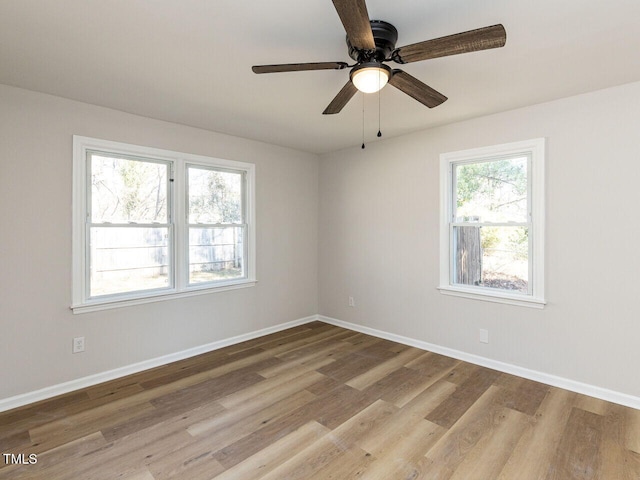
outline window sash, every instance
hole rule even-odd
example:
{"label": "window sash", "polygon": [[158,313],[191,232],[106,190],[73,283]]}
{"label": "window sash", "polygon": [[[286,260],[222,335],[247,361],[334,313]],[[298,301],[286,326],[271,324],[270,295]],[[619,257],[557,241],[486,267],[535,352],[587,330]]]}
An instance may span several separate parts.
{"label": "window sash", "polygon": [[[187,265],[189,270],[187,280],[189,286],[202,286],[208,284],[215,284],[227,281],[231,278],[235,280],[247,279],[247,274],[246,261],[248,253],[248,246],[246,240],[247,224],[237,224],[189,224],[187,232],[187,244],[188,250],[187,254],[188,258]],[[192,281],[192,270],[193,266],[199,263],[211,263],[209,264],[235,262],[238,257],[231,259],[214,260],[207,262],[195,262],[191,254],[192,249],[195,245],[191,243],[190,234],[193,230],[211,230],[218,229],[222,230],[227,228],[237,229],[241,231],[240,237],[242,238],[241,253],[240,259],[241,263],[241,271],[240,275],[227,278],[222,278],[199,281]],[[233,245],[235,250],[236,245],[235,241],[233,244],[210,244],[209,247],[213,248]],[[212,277],[215,270],[211,271]],[[208,245],[200,245],[204,247]]]}
{"label": "window sash", "polygon": [[[458,209],[457,202],[458,191],[457,167],[459,166],[498,162],[499,161],[516,159],[521,158],[527,158],[527,195],[526,220],[531,223],[532,217],[532,177],[531,173],[532,167],[532,156],[531,152],[522,151],[506,155],[497,155],[484,158],[453,161],[449,164],[449,177],[451,180],[450,208],[451,214],[451,222],[456,222]],[[510,220],[506,222],[486,222],[495,224],[504,223],[524,223],[518,220],[512,221]]]}
{"label": "window sash", "polygon": [[[137,224],[133,223],[123,224],[99,223],[87,223],[86,228],[86,252],[87,276],[85,296],[90,300],[96,300],[123,297],[134,297],[147,292],[157,292],[170,291],[175,289],[175,282],[174,241],[174,227],[170,224],[161,224],[157,223],[147,224]],[[107,230],[112,229],[128,229],[132,230],[139,229],[149,229],[166,230],[167,234],[166,247],[160,246],[136,247],[137,246],[125,247],[120,247],[121,251],[130,248],[166,248],[167,252],[167,273],[168,285],[161,287],[155,287],[134,289],[102,294],[92,294],[93,278],[96,274],[95,267],[97,262],[97,258],[92,258],[93,245],[91,231],[101,229]],[[112,271],[121,270],[132,270],[144,268],[160,268],[164,265],[158,265],[152,266],[150,265],[146,267],[132,267],[129,269],[115,269]]]}
{"label": "window sash", "polygon": [[[174,174],[173,173],[174,167],[173,162],[165,160],[161,160],[150,157],[112,153],[108,151],[98,150],[86,150],[86,167],[87,179],[86,184],[87,188],[86,197],[86,202],[87,222],[91,222],[94,220],[93,215],[93,199],[92,176],[93,172],[92,165],[92,158],[94,155],[123,160],[162,165],[166,166],[166,175],[165,196],[167,204],[166,222],[159,222],[162,223],[172,224],[173,210],[171,206],[173,203],[173,191],[172,187]],[[115,224],[119,222],[95,222],[93,223]],[[132,224],[142,224],[146,222],[128,222]]]}
{"label": "window sash", "polygon": [[534,226],[531,222],[503,222],[499,223],[487,222],[451,222],[449,225],[449,249],[450,253],[449,258],[450,263],[449,270],[449,284],[452,286],[461,286],[464,288],[471,288],[484,290],[488,292],[499,292],[506,295],[521,295],[521,292],[478,285],[469,285],[456,281],[457,266],[456,261],[457,254],[455,229],[459,227],[474,227],[478,228],[487,227],[502,227],[525,228],[528,230],[527,241],[527,290],[526,295],[533,296],[533,258],[534,254],[533,249],[533,236],[532,234]]}
{"label": "window sash", "polygon": [[[185,185],[185,203],[186,222],[189,226],[194,225],[216,225],[215,223],[201,222],[194,223],[190,221],[190,178],[189,171],[195,169],[202,170],[206,170],[214,172],[236,174],[240,176],[241,185],[240,198],[240,213],[241,217],[239,222],[233,224],[242,224],[246,223],[247,215],[247,180],[246,172],[235,169],[217,167],[198,164],[186,164]],[[223,225],[226,223],[222,223],[219,225]]]}

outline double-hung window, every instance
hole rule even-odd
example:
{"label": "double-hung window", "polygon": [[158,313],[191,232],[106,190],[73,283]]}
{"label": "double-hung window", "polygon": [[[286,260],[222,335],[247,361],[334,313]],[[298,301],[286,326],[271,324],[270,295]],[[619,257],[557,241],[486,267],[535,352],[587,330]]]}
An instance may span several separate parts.
{"label": "double-hung window", "polygon": [[73,308],[76,313],[80,312],[241,287],[255,284],[254,164],[219,159],[82,137],[74,136],[74,153]]}
{"label": "double-hung window", "polygon": [[230,170],[200,165],[189,165],[187,167],[187,224],[189,244],[188,254],[189,268],[188,285],[197,285],[236,279],[245,277],[244,262],[246,257],[244,237],[246,237],[247,225],[244,210],[245,183],[246,171]]}
{"label": "double-hung window", "polygon": [[544,306],[544,138],[528,141],[449,153],[441,155],[441,258],[440,289],[442,293],[498,302],[540,307]]}

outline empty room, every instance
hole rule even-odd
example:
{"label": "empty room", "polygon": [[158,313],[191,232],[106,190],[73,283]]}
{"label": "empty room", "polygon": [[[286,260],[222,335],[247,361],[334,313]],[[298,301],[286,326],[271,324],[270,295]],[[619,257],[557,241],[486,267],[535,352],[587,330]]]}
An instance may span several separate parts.
{"label": "empty room", "polygon": [[640,480],[640,306],[638,302],[640,173],[640,4],[637,0],[495,1],[447,0],[333,0],[253,2],[222,0],[1,0],[0,17],[0,480],[269,480],[273,479]]}

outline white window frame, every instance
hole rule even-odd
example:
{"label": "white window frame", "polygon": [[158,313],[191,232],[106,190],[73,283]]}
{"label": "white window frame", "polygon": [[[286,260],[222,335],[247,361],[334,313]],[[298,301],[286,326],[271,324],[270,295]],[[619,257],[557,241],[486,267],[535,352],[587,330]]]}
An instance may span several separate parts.
{"label": "white window frame", "polygon": [[[257,282],[256,270],[255,168],[254,164],[166,150],[74,135],[73,141],[73,212],[72,253],[72,309],[75,314],[133,305],[254,286]],[[173,175],[170,183],[169,212],[174,247],[170,254],[172,277],[167,288],[132,292],[93,298],[89,298],[88,239],[86,234],[90,195],[89,191],[90,181],[88,177],[87,154],[95,151],[156,161],[167,162]],[[246,230],[244,267],[246,273],[243,278],[189,285],[188,224],[186,198],[186,173],[187,165],[230,170],[243,172],[245,181],[244,201]]]}
{"label": "white window frame", "polygon": [[[442,294],[493,302],[538,308],[543,308],[546,303],[544,292],[545,187],[544,183],[545,161],[545,138],[539,138],[530,140],[440,154],[440,276],[439,289]],[[529,293],[514,292],[478,286],[453,284],[453,249],[452,226],[455,220],[453,217],[454,185],[453,169],[455,165],[495,160],[516,155],[529,156],[530,166],[528,173],[528,194],[529,216],[528,222],[530,239],[529,260]]]}

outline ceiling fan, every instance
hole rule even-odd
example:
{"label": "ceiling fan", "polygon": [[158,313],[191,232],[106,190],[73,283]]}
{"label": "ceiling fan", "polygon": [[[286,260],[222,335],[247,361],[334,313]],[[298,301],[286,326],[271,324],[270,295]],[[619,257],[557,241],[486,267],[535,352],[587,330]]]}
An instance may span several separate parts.
{"label": "ceiling fan", "polygon": [[391,68],[384,63],[391,61],[401,64],[470,52],[502,47],[506,42],[506,32],[503,26],[499,24],[421,42],[398,48],[394,47],[398,36],[397,29],[388,22],[377,20],[369,20],[365,0],[332,0],[347,34],[348,55],[357,62],[352,65],[342,62],[326,62],[261,65],[252,67],[253,72],[259,74],[268,73],[352,68],[349,80],[326,108],[322,114],[338,114],[358,90],[368,93],[377,92],[388,83],[430,108],[435,107],[446,101],[447,97],[402,70]]}

